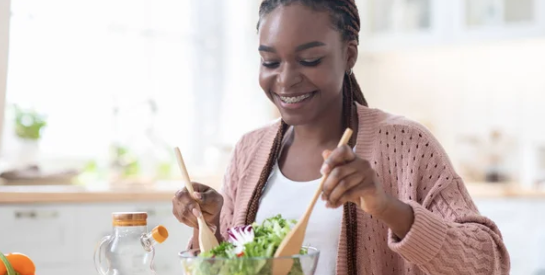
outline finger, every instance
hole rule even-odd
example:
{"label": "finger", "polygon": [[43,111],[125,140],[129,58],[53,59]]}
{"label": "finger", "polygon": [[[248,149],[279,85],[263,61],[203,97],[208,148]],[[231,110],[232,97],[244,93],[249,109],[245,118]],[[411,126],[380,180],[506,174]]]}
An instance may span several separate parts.
{"label": "finger", "polygon": [[216,218],[218,214],[217,213],[215,214],[211,214],[203,211],[202,213],[203,217],[206,222],[213,222]]}
{"label": "finger", "polygon": [[210,189],[205,192],[201,193],[199,193],[200,198],[198,202],[201,208],[201,211],[208,213],[212,215],[217,214],[223,203],[223,197],[217,192],[213,189],[210,188]]}
{"label": "finger", "polygon": [[179,204],[185,207],[189,210],[196,207],[197,205],[202,203],[203,196],[202,193],[196,192],[192,192],[194,193],[190,195],[187,189],[183,187],[183,189],[177,191],[175,197]]}
{"label": "finger", "polygon": [[175,198],[180,199],[184,197],[188,192],[186,188],[184,186],[184,188],[177,190],[177,192],[175,194]]}
{"label": "finger", "polygon": [[333,208],[337,208],[343,205],[348,202],[359,202],[357,203],[359,206],[360,202],[359,201],[361,197],[360,194],[362,190],[361,186],[357,185],[344,192],[344,194],[339,198],[335,204],[331,204],[330,207]]}
{"label": "finger", "polygon": [[210,187],[204,184],[196,182],[191,182],[191,183],[193,187],[194,191],[199,192],[204,192],[211,188]]}
{"label": "finger", "polygon": [[182,216],[179,209],[180,209],[178,204],[178,200],[176,196],[172,199],[172,213],[176,218],[179,222],[182,222]]}
{"label": "finger", "polygon": [[207,223],[207,224],[209,228],[212,232],[213,233],[215,234],[217,230],[217,227],[215,225]]}
{"label": "finger", "polygon": [[196,220],[197,219],[191,219],[187,217],[183,217],[181,222],[193,228],[198,228],[198,224]]}
{"label": "finger", "polygon": [[203,214],[202,213],[198,207],[194,207],[196,208],[191,209],[191,213],[195,218],[200,219],[198,218],[203,218]]}
{"label": "finger", "polygon": [[196,191],[192,193],[191,198],[191,199],[195,201],[195,203],[199,205],[199,210],[203,212],[206,212],[203,209],[203,205],[205,205],[204,198],[204,197],[203,193],[197,192]]}
{"label": "finger", "polygon": [[182,214],[183,216],[183,218],[186,223],[187,224],[195,228],[198,228],[198,224],[197,217],[203,214],[200,214],[200,212],[197,207],[196,207],[189,206],[185,208]]}
{"label": "finger", "polygon": [[325,150],[322,152],[322,156],[324,160],[324,161],[328,158],[332,151],[330,150]]}
{"label": "finger", "polygon": [[342,204],[341,198],[343,198],[345,194],[353,188],[364,183],[364,179],[360,173],[354,173],[349,175],[338,182],[338,183],[332,191],[328,198],[327,206],[333,207],[337,207]]}
{"label": "finger", "polygon": [[180,207],[182,209],[181,211],[181,215],[187,219],[195,220],[196,222],[197,217],[202,214],[200,211],[200,209],[197,203],[193,201],[188,202],[190,203],[181,204]]}
{"label": "finger", "polygon": [[348,176],[357,172],[356,166],[352,165],[342,165],[344,166],[339,166],[335,167],[327,177],[327,178],[322,188],[322,198],[328,200],[331,193],[335,188],[341,180],[342,180]]}
{"label": "finger", "polygon": [[182,202],[183,199],[181,200],[176,197],[174,197],[172,201],[173,203],[173,209],[172,211],[174,215],[178,221],[192,227],[194,227],[197,225],[195,216],[189,215],[188,216],[189,209],[188,211],[188,206]]}
{"label": "finger", "polygon": [[182,194],[182,190],[178,190],[175,195],[172,199],[172,212],[175,217],[181,222],[182,222],[181,219],[183,216],[183,210],[185,207],[183,203],[181,203],[185,200]]}
{"label": "finger", "polygon": [[355,159],[355,155],[352,150],[348,145],[344,145],[344,146],[339,147],[332,151],[331,153],[325,161],[321,169],[321,173],[325,175],[325,174],[329,174],[335,167],[346,163],[351,161]]}

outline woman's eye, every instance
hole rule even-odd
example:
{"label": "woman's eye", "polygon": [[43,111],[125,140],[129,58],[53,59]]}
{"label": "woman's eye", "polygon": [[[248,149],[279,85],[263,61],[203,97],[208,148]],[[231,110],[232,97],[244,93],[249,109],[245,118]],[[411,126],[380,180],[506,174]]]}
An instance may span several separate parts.
{"label": "woman's eye", "polygon": [[312,60],[301,60],[300,62],[303,66],[307,66],[312,67],[319,65],[322,59],[320,58]]}
{"label": "woman's eye", "polygon": [[270,62],[266,61],[263,61],[262,64],[264,67],[269,68],[277,68],[279,66],[279,62],[273,62],[275,61]]}

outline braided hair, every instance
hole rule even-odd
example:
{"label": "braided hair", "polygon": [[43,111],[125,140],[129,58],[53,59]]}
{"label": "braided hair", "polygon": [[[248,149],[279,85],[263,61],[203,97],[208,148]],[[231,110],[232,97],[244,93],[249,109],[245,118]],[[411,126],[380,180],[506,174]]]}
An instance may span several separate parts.
{"label": "braided hair", "polygon": [[[354,41],[359,42],[359,37],[360,23],[359,14],[354,0],[263,0],[259,10],[259,15],[261,19],[280,5],[286,6],[294,3],[298,3],[317,11],[327,11],[330,16],[332,25],[341,35],[342,41]],[[256,187],[249,202],[245,219],[246,224],[250,224],[254,222],[256,217],[262,192],[270,174],[281,152],[281,145],[285,134],[289,126],[282,120],[274,140],[273,145],[265,166],[260,176]],[[352,71],[345,73],[342,87],[343,105],[343,129],[352,125],[352,114],[355,106],[354,101],[367,107],[368,105]],[[355,240],[357,236],[357,205],[350,203],[346,203],[343,207],[343,213],[346,224],[346,232],[348,236],[347,248],[348,262],[348,275],[357,274],[356,255],[356,243],[350,240]],[[355,145],[350,142],[349,144],[352,148]],[[260,22],[258,22],[257,27],[259,29]]]}

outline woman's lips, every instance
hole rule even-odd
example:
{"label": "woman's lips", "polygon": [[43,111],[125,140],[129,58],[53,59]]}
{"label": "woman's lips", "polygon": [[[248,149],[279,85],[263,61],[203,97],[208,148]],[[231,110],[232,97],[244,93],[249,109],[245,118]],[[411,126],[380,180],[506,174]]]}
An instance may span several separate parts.
{"label": "woman's lips", "polygon": [[312,91],[314,92],[311,92],[295,96],[283,96],[276,94],[275,94],[277,97],[282,108],[291,109],[297,109],[301,108],[309,102],[313,98],[316,93],[316,91]]}

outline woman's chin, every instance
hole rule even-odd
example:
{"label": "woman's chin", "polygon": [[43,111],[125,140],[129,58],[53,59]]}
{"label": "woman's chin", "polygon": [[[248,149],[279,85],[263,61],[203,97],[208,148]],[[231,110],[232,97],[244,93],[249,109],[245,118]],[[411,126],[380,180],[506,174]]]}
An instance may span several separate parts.
{"label": "woman's chin", "polygon": [[286,114],[281,112],[281,116],[283,121],[287,124],[291,126],[296,126],[308,124],[311,120],[308,116],[309,115],[297,114]]}

